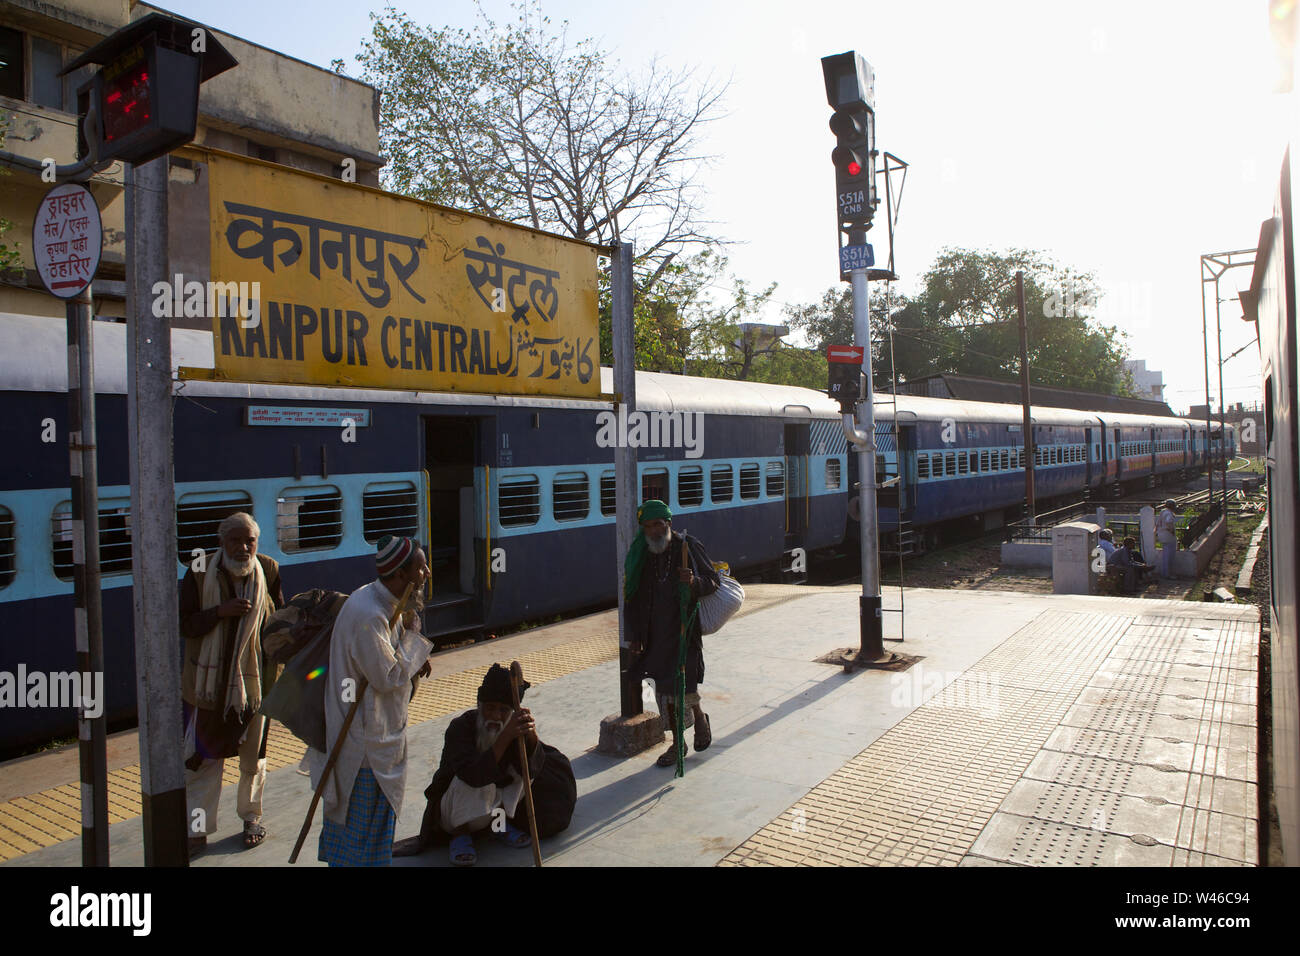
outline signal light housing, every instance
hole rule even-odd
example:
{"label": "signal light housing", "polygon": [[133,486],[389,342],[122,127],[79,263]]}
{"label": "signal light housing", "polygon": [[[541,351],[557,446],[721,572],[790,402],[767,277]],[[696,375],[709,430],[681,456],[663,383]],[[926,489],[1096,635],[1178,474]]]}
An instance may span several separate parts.
{"label": "signal light housing", "polygon": [[838,140],[831,157],[836,173],[837,208],[841,227],[869,228],[878,201],[875,186],[874,101],[874,74],[866,60],[853,52],[824,57],[822,63],[828,101],[835,111],[830,120],[830,127]]}

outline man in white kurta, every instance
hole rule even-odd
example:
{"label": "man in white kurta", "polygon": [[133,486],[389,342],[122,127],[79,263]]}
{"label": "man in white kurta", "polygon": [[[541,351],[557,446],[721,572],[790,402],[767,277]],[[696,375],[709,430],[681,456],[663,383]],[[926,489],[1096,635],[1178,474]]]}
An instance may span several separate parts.
{"label": "man in white kurta", "polygon": [[[380,541],[377,559],[380,579],[355,591],[347,600],[335,621],[328,669],[329,691],[325,696],[327,741],[333,747],[354,699],[361,701],[337,760],[321,795],[324,815],[318,859],[334,865],[385,865],[390,862],[395,819],[400,812],[405,782],[407,749],[405,733],[411,679],[423,669],[433,645],[420,634],[418,615],[410,610],[390,629],[389,622],[408,583],[418,593],[428,573],[426,558],[416,543],[408,538],[386,537]],[[318,784],[325,760],[324,754],[313,753],[313,785]]]}
{"label": "man in white kurta", "polygon": [[1176,529],[1177,519],[1175,512],[1176,502],[1172,499],[1167,499],[1164,503],[1164,508],[1157,517],[1155,522],[1156,538],[1161,547],[1159,558],[1159,574],[1163,579],[1171,576],[1171,560],[1177,549]]}

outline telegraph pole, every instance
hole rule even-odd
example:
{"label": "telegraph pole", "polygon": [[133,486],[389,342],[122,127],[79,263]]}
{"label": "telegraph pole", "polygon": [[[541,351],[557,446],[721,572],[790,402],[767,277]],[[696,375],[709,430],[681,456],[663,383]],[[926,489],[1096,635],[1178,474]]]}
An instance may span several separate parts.
{"label": "telegraph pole", "polygon": [[885,665],[895,657],[884,650],[876,493],[876,462],[869,304],[868,270],[875,260],[866,236],[878,201],[875,182],[874,73],[865,59],[852,51],[821,59],[828,102],[834,111],[829,124],[838,141],[831,158],[835,167],[841,275],[847,274],[853,293],[854,345],[846,360],[832,358],[830,394],[840,400],[844,433],[858,455],[862,593],[860,599],[860,648],[844,659],[846,669]]}
{"label": "telegraph pole", "polygon": [[1036,509],[1034,479],[1034,456],[1035,452],[1032,433],[1031,402],[1028,358],[1027,349],[1027,325],[1024,295],[1023,272],[1018,270],[1015,277],[1016,283],[1019,329],[1025,465],[1024,469],[1026,502],[1028,524],[1032,527],[1036,521]]}

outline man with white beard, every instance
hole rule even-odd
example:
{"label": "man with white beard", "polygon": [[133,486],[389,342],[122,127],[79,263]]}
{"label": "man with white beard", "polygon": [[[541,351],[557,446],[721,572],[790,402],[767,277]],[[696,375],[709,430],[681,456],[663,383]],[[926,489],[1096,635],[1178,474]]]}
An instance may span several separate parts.
{"label": "man with white beard", "polygon": [[[701,543],[691,536],[674,533],[671,526],[672,513],[664,501],[650,498],[639,507],[637,517],[642,529],[633,541],[625,561],[625,600],[627,631],[632,653],[637,656],[631,668],[638,677],[654,679],[660,709],[673,733],[673,744],[657,760],[658,767],[676,766],[677,735],[686,729],[676,727],[676,690],[681,632],[681,584],[688,585],[692,602],[719,589],[720,579]],[[693,616],[686,631],[684,714],[693,718],[695,750],[703,751],[712,744],[710,720],[702,708],[697,686],[704,678],[703,644],[699,617]],[[682,562],[682,541],[686,541],[690,562]]]}
{"label": "man with white beard", "polygon": [[[419,837],[405,840],[394,851],[395,856],[413,855],[450,837],[450,861],[457,866],[471,866],[478,860],[472,835],[488,829],[506,846],[523,849],[530,846],[517,741],[522,735],[528,755],[528,771],[532,784],[537,831],[544,838],[567,828],[577,801],[576,784],[569,761],[560,751],[539,741],[534,720],[528,708],[513,709],[509,670],[496,663],[487,672],[477,694],[478,706],[456,717],[448,727],[438,769],[424,795],[428,800]],[[529,683],[523,682],[519,689],[521,703]]]}
{"label": "man with white beard", "polygon": [[203,570],[189,569],[182,580],[180,602],[180,629],[184,639],[182,691],[186,738],[186,779],[190,856],[204,851],[208,835],[215,832],[225,758],[238,757],[241,766],[236,809],[244,823],[244,848],[256,847],[267,835],[261,823],[263,790],[266,776],[266,718],[258,714],[262,699],[274,680],[274,668],[268,667],[261,646],[261,632],[269,614],[285,605],[277,561],[256,552],[260,529],[250,515],[236,511],[218,525],[219,548],[204,558]]}

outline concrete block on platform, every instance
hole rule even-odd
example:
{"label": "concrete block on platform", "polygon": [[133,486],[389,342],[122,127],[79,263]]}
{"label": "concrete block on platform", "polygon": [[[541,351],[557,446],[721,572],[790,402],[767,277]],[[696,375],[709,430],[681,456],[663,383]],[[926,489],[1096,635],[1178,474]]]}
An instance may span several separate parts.
{"label": "concrete block on platform", "polygon": [[610,715],[601,720],[597,752],[613,756],[629,757],[662,743],[664,739],[662,721],[658,713],[645,712],[627,719],[618,714]]}

